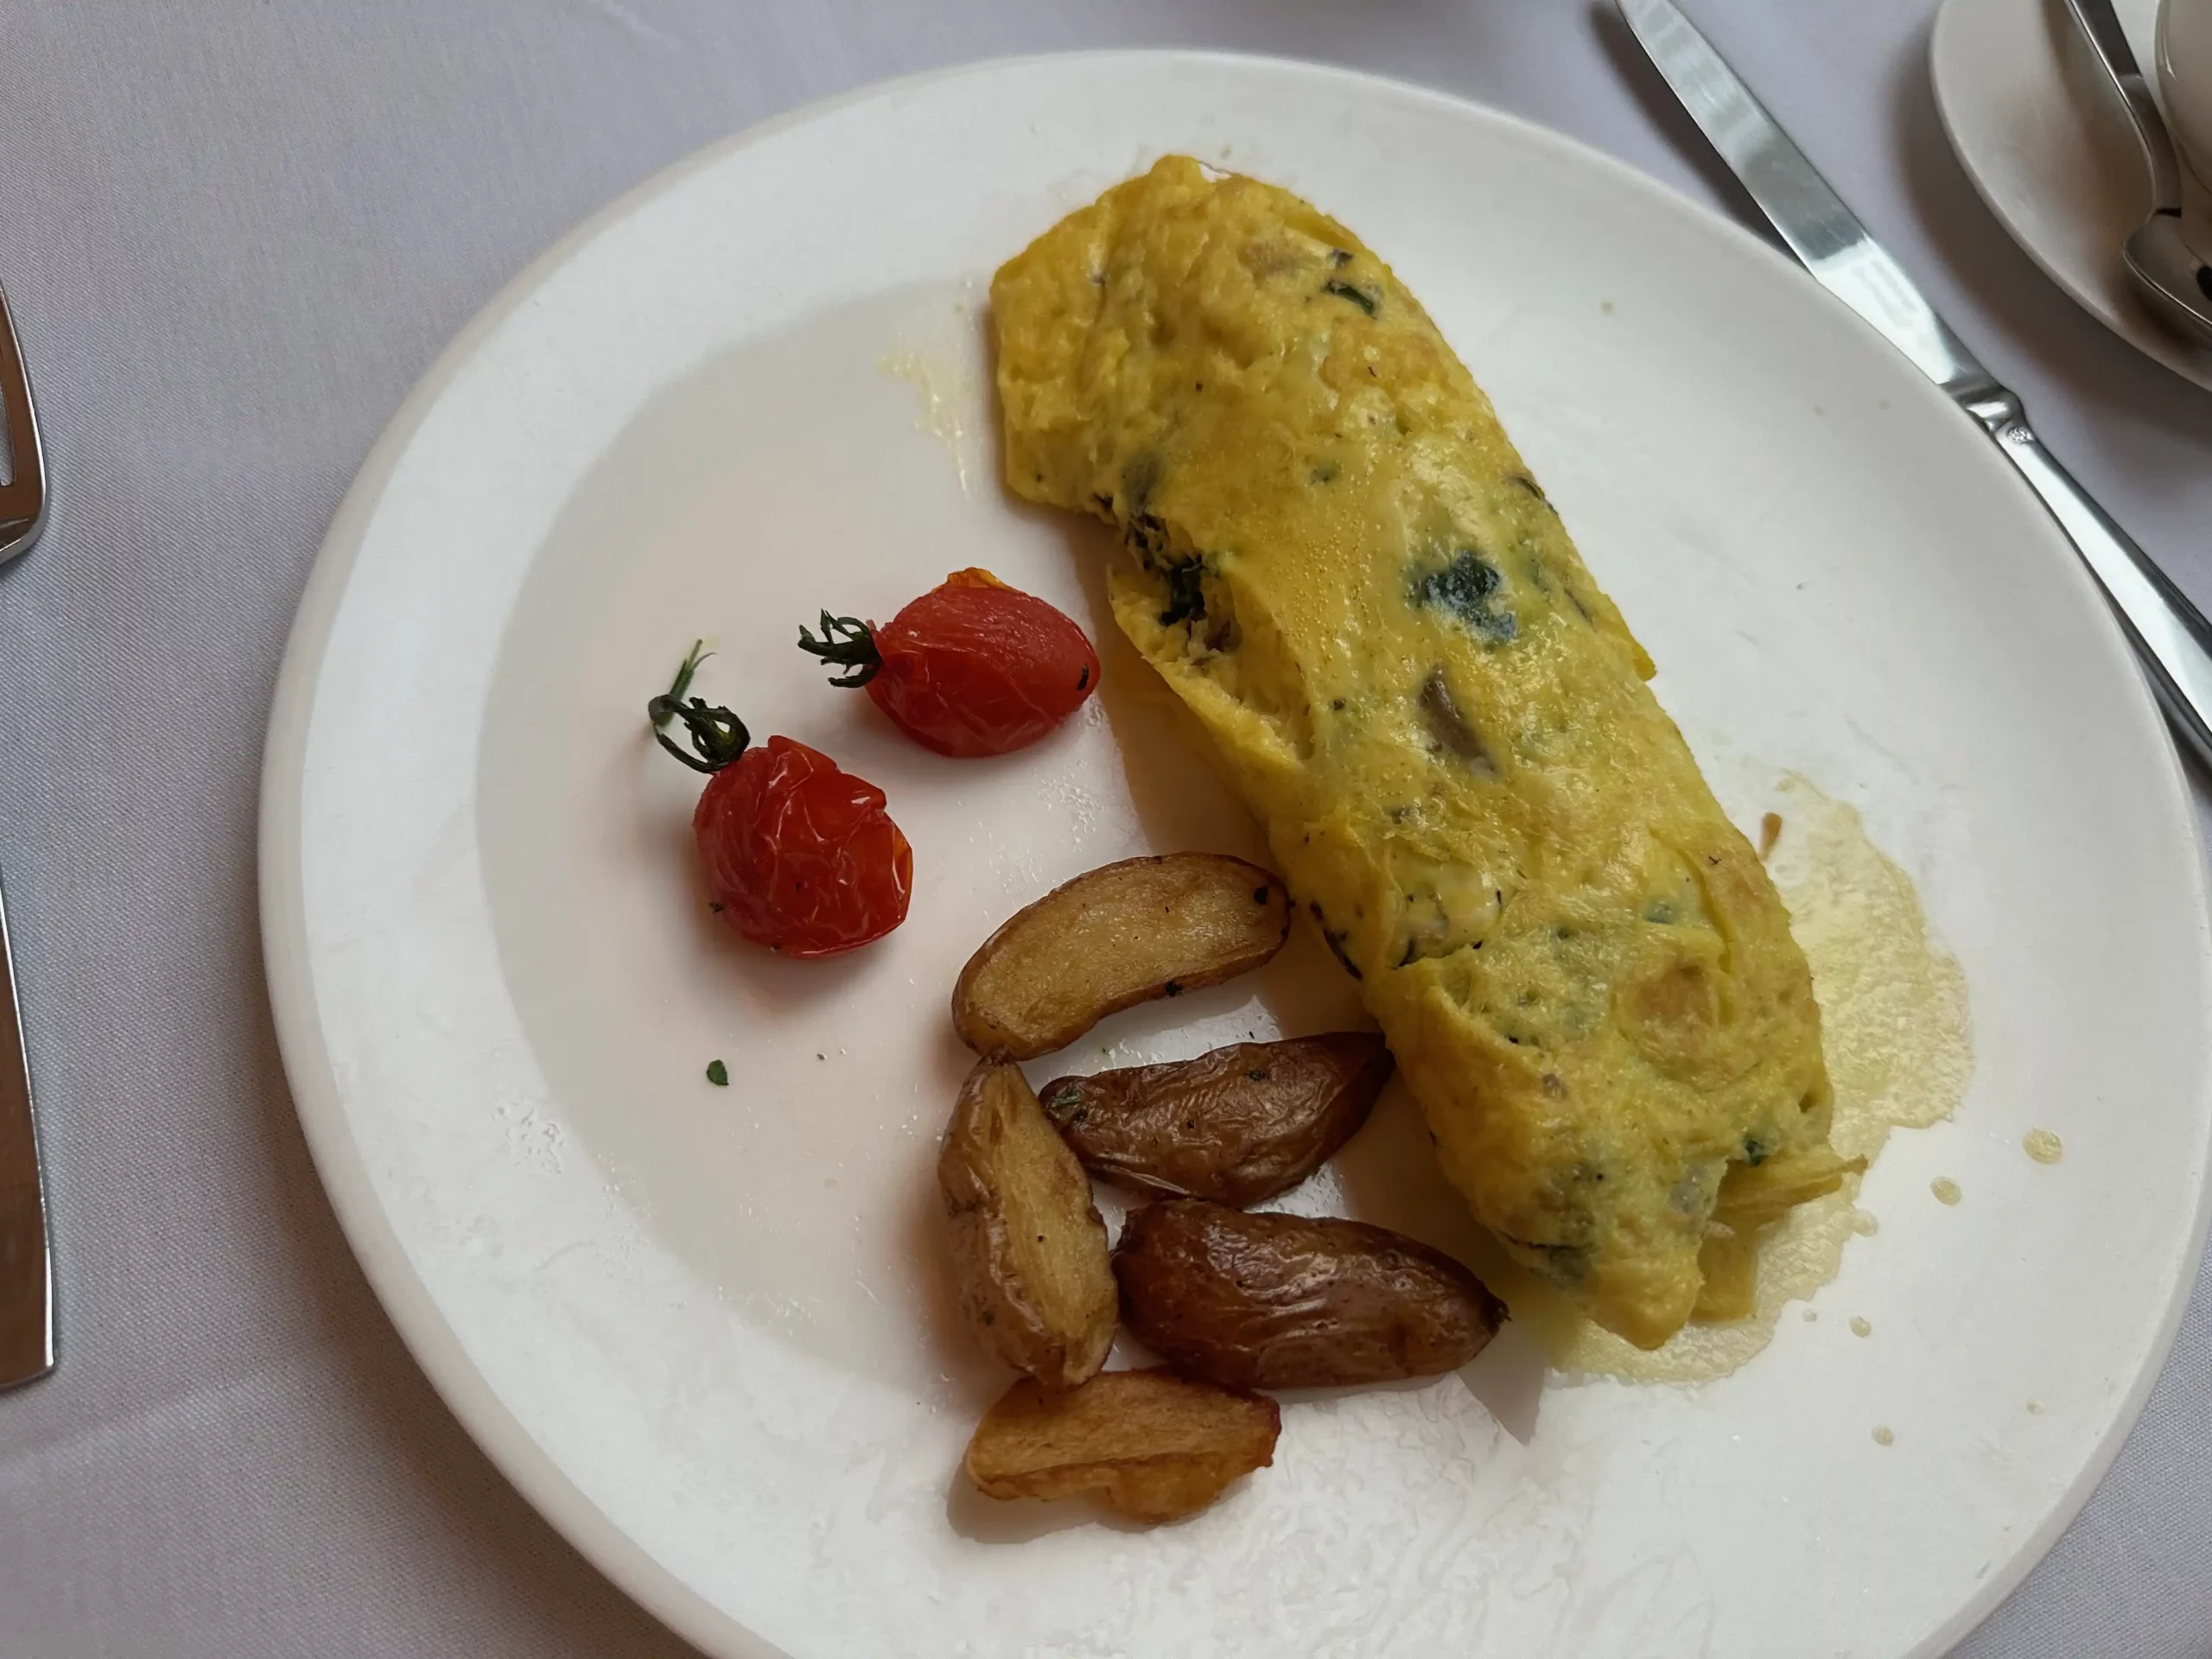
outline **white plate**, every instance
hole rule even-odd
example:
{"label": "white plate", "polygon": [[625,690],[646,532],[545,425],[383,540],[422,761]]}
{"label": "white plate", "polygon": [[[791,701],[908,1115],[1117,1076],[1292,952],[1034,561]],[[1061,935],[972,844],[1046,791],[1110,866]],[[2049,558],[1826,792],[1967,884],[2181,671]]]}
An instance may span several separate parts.
{"label": "white plate", "polygon": [[[2194,833],[2174,758],[2117,633],[2076,563],[1993,449],[1889,349],[1749,235],[1567,140],[1440,95],[1313,67],[1172,54],[988,64],[874,90],[742,137],[620,201],[534,266],[459,340],[397,416],[338,516],[303,604],[272,722],[263,832],[267,959],[286,1058],[316,1162],[378,1292],[445,1398],[519,1486],[593,1560],[716,1655],[1617,1655],[1934,1654],[1986,1611],[2048,1545],[2105,1467],[2167,1348],[2202,1231],[2208,1132],[2207,942]],[[1883,1227],[1754,1364],[1700,1390],[1545,1379],[1512,1333],[1461,1377],[1290,1406],[1277,1465],[1191,1524],[1149,1532],[965,1495],[955,1461],[995,1376],[946,1318],[931,1166],[961,1060],[943,1011],[957,963],[999,918],[1070,872],[1147,847],[1249,845],[1252,830],[1187,757],[1127,649],[1111,638],[1097,710],[1033,753],[985,765],[943,762],[887,734],[862,700],[823,689],[790,642],[819,606],[882,614],[954,567],[980,562],[1109,632],[1089,531],[1005,502],[989,480],[977,284],[1053,218],[1173,148],[1300,189],[1385,251],[1480,377],[1663,671],[1658,688],[1740,808],[1783,766],[1863,807],[1876,839],[1907,862],[1970,978],[1980,1070],[1956,1122],[1892,1141],[1862,1197]],[[640,709],[695,632],[721,644],[708,689],[885,785],[917,853],[913,915],[884,945],[830,965],[781,963],[733,944],[690,889],[684,825],[695,781],[645,741]],[[1120,1018],[1096,1042],[1135,1057],[1338,1017],[1344,981],[1303,944],[1257,980]],[[1432,1231],[1454,1224],[1430,1187],[1320,1194]],[[878,360],[934,361],[935,413]],[[2032,1126],[2066,1138],[2056,1170],[2020,1151]],[[1363,1141],[1420,1141],[1395,1109]],[[1938,1173],[1966,1188],[1955,1210],[1928,1196]]]}
{"label": "white plate", "polygon": [[[2212,353],[2179,340],[2155,322],[2135,299],[2121,264],[2120,246],[2149,208],[2148,184],[2139,154],[2060,0],[1946,0],[1931,33],[1930,65],[1936,99],[1946,132],[1978,192],[2018,243],[2052,279],[2121,337],[2185,378],[2212,390]],[[2117,12],[2155,93],[2153,42],[2158,0],[2113,0]],[[2212,251],[2212,219],[2202,189],[2191,188],[2186,223],[2192,245]]]}

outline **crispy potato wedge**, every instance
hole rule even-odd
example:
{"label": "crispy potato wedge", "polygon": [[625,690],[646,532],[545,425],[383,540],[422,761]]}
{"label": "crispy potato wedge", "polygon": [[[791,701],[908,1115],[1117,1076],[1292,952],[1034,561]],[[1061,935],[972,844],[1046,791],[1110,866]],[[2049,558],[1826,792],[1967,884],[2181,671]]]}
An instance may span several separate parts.
{"label": "crispy potato wedge", "polygon": [[1237,1478],[1270,1464],[1281,1420],[1277,1404],[1263,1395],[1223,1387],[1161,1368],[1103,1373],[1074,1389],[1053,1392],[1028,1379],[1019,1381],[987,1412],[970,1441],[963,1464],[976,1487],[993,1498],[1053,1498],[1096,1491],[1114,1510],[1154,1524],[1172,1521],[1208,1506]]}
{"label": "crispy potato wedge", "polygon": [[1503,1307],[1462,1264],[1405,1236],[1357,1222],[1242,1211],[1202,1200],[1171,1200],[1138,1210],[1124,1226],[1113,1261],[1128,1327],[1157,1352],[1202,1376],[1236,1387],[1280,1389],[1366,1384],[1454,1370],[1478,1355],[1507,1315]]}
{"label": "crispy potato wedge", "polygon": [[938,1179],[952,1233],[963,1306],[979,1339],[995,1355],[1052,1388],[1071,1388],[1092,1376],[1104,1362],[1116,1325],[1116,1290],[1109,1265],[1104,1225],[1092,1199],[1090,1179],[1045,1115],[1018,1066],[986,1060],[964,1083],[941,1149]]}
{"label": "crispy potato wedge", "polygon": [[1106,1015],[1146,1001],[1230,979],[1268,962],[1282,945],[1290,924],[1288,898],[1280,878],[1255,866],[1223,855],[1186,853],[1122,861],[1077,876],[1013,916],[973,955],[959,977],[952,999],[952,1019],[962,1040],[978,1052],[1027,1059],[1064,1047]]}
{"label": "crispy potato wedge", "polygon": [[1339,1033],[1290,1040],[1233,1045],[1191,1060],[1058,1078],[1039,1091],[1043,1108],[1089,1171],[1121,1184],[1160,1195],[1207,1198],[1242,1207],[1291,1188],[1305,1179],[1363,1125],[1392,1070],[1392,1057],[1379,1033]]}

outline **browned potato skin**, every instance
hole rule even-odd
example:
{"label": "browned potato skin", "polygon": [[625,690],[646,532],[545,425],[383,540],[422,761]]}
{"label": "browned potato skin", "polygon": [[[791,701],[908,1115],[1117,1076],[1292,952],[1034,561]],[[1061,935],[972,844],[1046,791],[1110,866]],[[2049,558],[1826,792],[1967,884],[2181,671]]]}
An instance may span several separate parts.
{"label": "browned potato skin", "polygon": [[1505,1317],[1505,1309],[1464,1266],[1424,1244],[1386,1230],[1351,1221],[1245,1212],[1200,1200],[1173,1200],[1147,1206],[1128,1218],[1113,1258],[1127,1326],[1157,1352],[1200,1376],[1238,1388],[1292,1389],[1366,1384],[1455,1370],[1480,1353]]}
{"label": "browned potato skin", "polygon": [[1072,1388],[1098,1371],[1112,1343],[1116,1324],[1116,1296],[1103,1221],[1093,1202],[1089,1179],[1044,1114],[1018,1066],[986,1060],[964,1083],[943,1143],[938,1173],[950,1222],[963,1306],[979,1339],[991,1353],[1051,1388]]}
{"label": "browned potato skin", "polygon": [[1154,1194],[1210,1199],[1241,1207],[1287,1190],[1302,1181],[1360,1128],[1392,1071],[1391,1055],[1379,1033],[1339,1033],[1289,1040],[1233,1045],[1191,1060],[1056,1079],[1039,1092],[1043,1107],[1086,1168],[1098,1175]]}
{"label": "browned potato skin", "polygon": [[1224,854],[1185,853],[1128,860],[1099,868],[1064,884],[1007,919],[969,960],[951,998],[953,1020],[960,1039],[978,1053],[1028,1059],[1064,1047],[1106,1015],[1146,1001],[1223,982],[1263,964],[1287,938],[1290,917],[1287,895],[1278,876]]}
{"label": "browned potato skin", "polygon": [[1121,1513],[1153,1523],[1173,1521],[1211,1504],[1233,1480],[1270,1463],[1280,1429],[1280,1408],[1268,1397],[1208,1382],[1163,1368],[1103,1373],[1072,1390],[1051,1392],[1028,1378],[1017,1382],[988,1412],[971,1439],[963,1465],[976,1487],[992,1498],[1056,1498],[1094,1491]]}

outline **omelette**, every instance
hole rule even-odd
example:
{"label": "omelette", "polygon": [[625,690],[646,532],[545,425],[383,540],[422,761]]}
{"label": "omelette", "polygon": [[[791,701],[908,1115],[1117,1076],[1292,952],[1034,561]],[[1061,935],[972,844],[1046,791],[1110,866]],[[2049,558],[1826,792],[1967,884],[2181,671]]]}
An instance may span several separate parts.
{"label": "omelette", "polygon": [[1173,156],[1066,218],[999,270],[992,284],[1007,482],[1020,497],[1105,518],[1122,537],[1108,587],[1118,625],[1196,718],[1225,778],[1258,817],[1296,901],[1360,987],[1424,1112],[1445,1173],[1510,1255],[1633,1344],[1656,1347],[1688,1321],[1750,1312],[1759,1230],[1839,1185],[1849,1166],[1829,1147],[1831,1096],[1808,969],[1761,860],[1715,802],[1683,738],[1645,684],[1654,670],[1466,369],[1393,272],[1345,228],[1287,191]]}

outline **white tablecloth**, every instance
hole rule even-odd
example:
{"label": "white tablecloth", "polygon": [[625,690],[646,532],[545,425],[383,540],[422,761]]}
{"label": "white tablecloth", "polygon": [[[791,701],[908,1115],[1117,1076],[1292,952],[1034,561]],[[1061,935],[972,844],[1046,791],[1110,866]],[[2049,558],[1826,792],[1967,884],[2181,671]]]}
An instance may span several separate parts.
{"label": "white tablecloth", "polygon": [[[688,1652],[559,1541],[476,1452],[406,1356],[353,1262],[305,1156],[271,1037],[256,939],[254,828],[264,713],[296,596],[328,518],[376,434],[439,347],[532,255],[601,202],[696,148],[779,111],[882,77],[983,55],[1109,44],[1199,44],[1340,61],[1465,93],[1580,136],[1705,200],[1731,200],[1621,38],[1575,0],[11,0],[0,29],[0,266],[37,380],[54,481],[54,525],[36,554],[0,575],[0,855],[16,938],[57,1234],[66,1359],[57,1376],[0,1400],[0,1659],[670,1656]],[[2212,601],[2212,398],[2134,354],[2039,276],[1974,197],[1942,138],[1923,67],[1930,0],[1705,0],[1695,10],[1817,160],[2030,405],[2050,442],[2202,602]],[[2197,1299],[2144,1420],[2089,1508],[2030,1580],[1960,1651],[1985,1659],[2212,1655],[2212,1281]]]}

